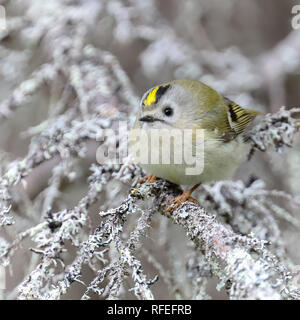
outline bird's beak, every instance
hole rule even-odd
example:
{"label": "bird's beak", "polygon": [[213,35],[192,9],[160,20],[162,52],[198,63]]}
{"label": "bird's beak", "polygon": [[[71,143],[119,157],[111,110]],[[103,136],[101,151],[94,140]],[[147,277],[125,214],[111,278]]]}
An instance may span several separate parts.
{"label": "bird's beak", "polygon": [[159,120],[155,118],[152,116],[148,115],[146,116],[145,116],[139,119],[139,121],[146,122],[153,122]]}

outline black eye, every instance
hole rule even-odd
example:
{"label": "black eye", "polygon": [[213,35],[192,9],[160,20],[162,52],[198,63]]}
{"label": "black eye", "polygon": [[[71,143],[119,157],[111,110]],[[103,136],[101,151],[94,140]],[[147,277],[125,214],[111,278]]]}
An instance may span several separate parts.
{"label": "black eye", "polygon": [[166,107],[163,111],[163,113],[167,116],[172,116],[173,114],[173,109],[170,107]]}

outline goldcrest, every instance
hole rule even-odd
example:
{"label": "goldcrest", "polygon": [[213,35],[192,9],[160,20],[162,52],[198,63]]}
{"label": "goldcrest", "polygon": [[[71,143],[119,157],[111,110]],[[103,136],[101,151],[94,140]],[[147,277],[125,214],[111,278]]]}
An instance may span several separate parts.
{"label": "goldcrest", "polygon": [[[150,155],[147,161],[140,162],[140,166],[151,175],[166,179],[178,185],[194,185],[203,182],[219,180],[231,178],[241,163],[245,161],[250,150],[250,146],[245,141],[243,134],[252,121],[260,112],[243,108],[229,99],[224,97],[210,87],[199,81],[189,80],[176,80],[160,85],[147,91],[141,100],[140,109],[130,135],[130,144],[131,150],[142,152],[157,153],[160,160],[169,149],[161,143],[166,129],[173,132],[175,128],[184,135],[186,128],[192,132],[192,139],[185,141],[181,139],[182,146],[195,155],[198,148],[202,151],[203,169],[197,174],[187,174],[187,170],[191,165],[184,160],[176,163],[174,155],[178,149],[178,141],[171,142],[170,155],[171,155],[169,163],[159,162],[152,163]],[[143,139],[138,139],[132,134],[137,128],[149,135],[147,148]],[[151,144],[151,135],[155,130],[162,133],[159,145]],[[202,129],[202,140],[198,142],[196,135],[197,129]]]}

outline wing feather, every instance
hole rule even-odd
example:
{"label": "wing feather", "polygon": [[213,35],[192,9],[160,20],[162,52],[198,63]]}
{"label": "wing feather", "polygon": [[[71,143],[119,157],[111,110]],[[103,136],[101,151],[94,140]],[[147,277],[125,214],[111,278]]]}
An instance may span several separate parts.
{"label": "wing feather", "polygon": [[246,109],[243,108],[231,100],[225,97],[224,96],[224,100],[228,109],[228,114],[227,112],[228,118],[229,126],[236,134],[237,135],[243,132],[250,124],[257,115],[261,115],[262,113],[258,111]]}

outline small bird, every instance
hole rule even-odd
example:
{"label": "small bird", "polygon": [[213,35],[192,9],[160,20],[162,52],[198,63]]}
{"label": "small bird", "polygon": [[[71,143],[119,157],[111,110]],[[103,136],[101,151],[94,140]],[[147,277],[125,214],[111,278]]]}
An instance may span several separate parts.
{"label": "small bird", "polygon": [[[192,132],[190,141],[180,140],[183,146],[195,156],[196,161],[198,160],[196,150],[200,148],[203,152],[203,168],[199,174],[187,174],[187,169],[191,165],[184,160],[177,164],[175,153],[179,150],[176,138],[171,141],[170,163],[165,163],[161,161],[152,163],[150,155],[146,161],[138,163],[150,174],[139,181],[154,182],[157,176],[179,185],[193,185],[193,187],[186,191],[180,196],[173,200],[167,210],[168,211],[176,208],[186,201],[195,201],[191,196],[192,192],[203,182],[216,181],[231,178],[239,167],[246,159],[250,151],[250,147],[245,138],[244,134],[246,129],[257,115],[262,115],[257,111],[245,109],[229,99],[221,95],[210,87],[199,81],[193,80],[175,80],[150,89],[143,95],[140,105],[140,109],[130,134],[129,142],[131,150],[139,151],[140,155],[147,151],[151,153],[156,152],[160,160],[168,150],[162,142],[163,138],[167,131],[174,132],[174,128],[184,135],[187,128]],[[153,129],[158,129],[161,133],[159,145],[151,144]],[[196,129],[202,129],[203,134],[202,149],[196,137]],[[140,131],[135,129],[139,129],[146,133],[147,139],[137,139],[133,132]],[[145,144],[148,143],[147,149]]]}

